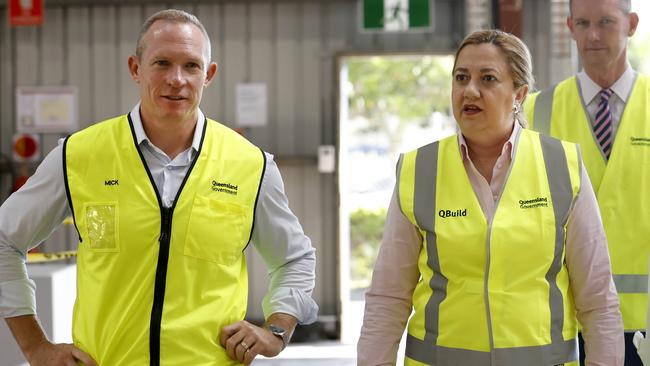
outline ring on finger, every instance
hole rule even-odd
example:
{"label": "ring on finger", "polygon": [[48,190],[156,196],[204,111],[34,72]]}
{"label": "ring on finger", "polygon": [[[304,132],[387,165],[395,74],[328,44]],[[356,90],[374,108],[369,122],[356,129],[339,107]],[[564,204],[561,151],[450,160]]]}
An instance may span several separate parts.
{"label": "ring on finger", "polygon": [[243,341],[242,340],[239,344],[247,351],[249,351],[249,346]]}

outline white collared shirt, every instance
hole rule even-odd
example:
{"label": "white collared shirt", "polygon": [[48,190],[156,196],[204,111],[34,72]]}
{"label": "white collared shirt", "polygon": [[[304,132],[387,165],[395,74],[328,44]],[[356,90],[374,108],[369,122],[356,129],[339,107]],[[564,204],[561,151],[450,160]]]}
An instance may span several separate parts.
{"label": "white collared shirt", "polygon": [[140,116],[140,103],[138,103],[129,114],[131,118],[137,143],[146,161],[158,191],[161,196],[162,204],[166,207],[171,207],[185,175],[194,157],[199,150],[200,146],[202,133],[205,122],[205,118],[202,112],[198,109],[196,126],[191,146],[172,159],[159,148],[152,144],[144,130]]}
{"label": "white collared shirt", "polygon": [[[614,92],[609,100],[612,117],[613,136],[615,137],[625,106],[633,88],[636,77],[636,73],[629,64],[621,77],[609,88]],[[577,75],[578,82],[581,90],[583,105],[585,105],[592,124],[594,123],[599,101],[598,93],[603,89],[589,77],[583,69]]]}
{"label": "white collared shirt", "polygon": [[[38,245],[50,235],[70,213],[64,182],[62,158],[62,141],[47,155],[34,174],[21,189],[10,196],[0,207],[0,317],[12,317],[35,313],[35,284],[27,276],[25,257],[28,250]],[[265,261],[269,275],[269,289],[262,303],[265,318],[277,311],[295,316],[302,323],[310,323],[316,320],[318,307],[311,297],[315,282],[315,251],[296,217],[289,208],[280,172],[271,154],[266,153],[266,165],[255,211],[255,220],[251,240],[257,251]],[[160,149],[152,144],[146,135],[140,117],[138,103],[130,113],[138,146],[150,171],[165,207],[171,205],[198,149],[205,122],[204,114],[199,110],[192,146],[171,159]]]}

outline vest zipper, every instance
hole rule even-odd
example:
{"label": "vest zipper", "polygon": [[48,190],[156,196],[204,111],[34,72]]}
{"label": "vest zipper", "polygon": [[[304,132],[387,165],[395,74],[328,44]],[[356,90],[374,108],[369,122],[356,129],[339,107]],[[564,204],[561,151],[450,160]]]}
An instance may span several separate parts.
{"label": "vest zipper", "polygon": [[161,228],[159,240],[159,251],[155,276],[154,293],[150,323],[149,349],[150,361],[150,366],[160,366],[160,333],[163,307],[164,303],[171,236],[173,212],[175,206],[179,199],[181,193],[201,153],[206,134],[208,127],[208,119],[204,118],[204,126],[201,137],[201,141],[197,151],[185,175],[174,200],[172,206],[168,208],[163,206],[160,193],[157,188],[153,178],[138,143],[130,114],[126,117],[128,118],[134,145],[140,157],[143,167],[147,174],[156,196],[160,208],[161,218]]}
{"label": "vest zipper", "polygon": [[166,243],[169,245],[171,233],[171,209],[167,207],[163,207],[161,213],[161,233],[159,241],[162,246],[162,243]]}
{"label": "vest zipper", "polygon": [[172,218],[173,208],[161,207],[161,232],[159,240],[159,253],[155,278],[154,296],[150,324],[150,366],[160,366],[160,334],[162,315],[165,293],[167,268],[168,268],[169,251],[171,235]]}

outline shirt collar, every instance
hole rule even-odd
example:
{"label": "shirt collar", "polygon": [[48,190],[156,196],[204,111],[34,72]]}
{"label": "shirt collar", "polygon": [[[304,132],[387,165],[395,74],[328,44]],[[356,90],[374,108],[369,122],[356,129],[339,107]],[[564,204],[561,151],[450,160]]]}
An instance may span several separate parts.
{"label": "shirt collar", "polygon": [[[515,121],[513,130],[508,140],[504,144],[502,148],[501,155],[508,153],[511,160],[512,160],[514,152],[513,146],[514,146],[516,139],[520,132],[522,128],[519,123]],[[458,133],[458,138],[461,155],[464,159],[469,159],[469,155],[467,143],[459,128]]]}
{"label": "shirt collar", "polygon": [[[636,75],[629,63],[628,63],[624,72],[621,76],[610,88],[624,103],[626,103],[632,89]],[[595,99],[602,88],[591,79],[583,69],[577,74],[577,78],[580,85],[585,104],[588,105]]]}
{"label": "shirt collar", "polygon": [[[153,145],[147,136],[144,130],[140,114],[140,102],[138,102],[130,112],[130,116],[133,126],[136,138],[138,145],[141,145],[145,141],[149,144]],[[195,130],[191,147],[194,151],[198,152],[199,150],[202,134],[205,123],[205,119],[204,115],[200,109],[198,109],[197,118],[197,122]]]}

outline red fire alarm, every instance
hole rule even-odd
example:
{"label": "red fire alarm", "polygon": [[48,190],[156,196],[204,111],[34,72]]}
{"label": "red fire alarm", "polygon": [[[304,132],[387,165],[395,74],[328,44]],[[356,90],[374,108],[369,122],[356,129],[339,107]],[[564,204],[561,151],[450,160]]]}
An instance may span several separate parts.
{"label": "red fire alarm", "polygon": [[38,135],[34,134],[18,134],[14,136],[13,145],[14,149],[13,154],[14,161],[21,162],[32,162],[40,160],[40,145]]}
{"label": "red fire alarm", "polygon": [[20,26],[43,25],[43,0],[9,0],[9,24],[12,26]]}

